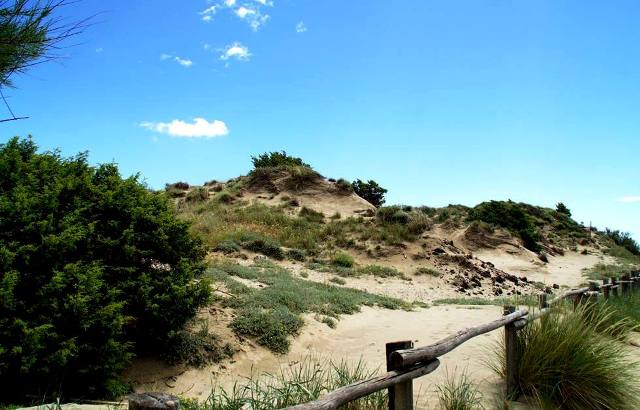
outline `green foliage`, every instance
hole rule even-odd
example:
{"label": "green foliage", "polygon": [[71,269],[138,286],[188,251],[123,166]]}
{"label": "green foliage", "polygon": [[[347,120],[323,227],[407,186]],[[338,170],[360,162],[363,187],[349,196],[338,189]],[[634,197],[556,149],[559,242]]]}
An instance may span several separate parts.
{"label": "green foliage", "polygon": [[268,256],[277,260],[281,260],[285,259],[285,253],[279,243],[269,238],[254,234],[243,234],[239,239],[241,244],[245,249]]}
{"label": "green foliage", "polygon": [[202,187],[198,187],[188,192],[185,198],[186,202],[201,202],[207,200],[209,196],[207,188]]}
{"label": "green foliage", "polygon": [[345,179],[341,178],[337,180],[335,184],[339,191],[340,192],[344,194],[349,194],[354,192],[354,189],[351,183]]}
{"label": "green foliage", "polygon": [[640,247],[636,241],[632,238],[631,234],[617,230],[611,230],[607,228],[605,231],[606,236],[610,238],[617,245],[622,247],[626,249],[634,255],[640,255]]}
{"label": "green foliage", "polygon": [[17,73],[23,73],[30,67],[41,62],[54,59],[53,50],[59,50],[64,39],[77,35],[82,31],[83,26],[80,22],[69,25],[60,24],[60,19],[54,16],[56,10],[66,5],[66,2],[15,0],[10,2],[6,1],[0,2],[0,57],[0,87],[12,87],[11,76]]}
{"label": "green foliage", "polygon": [[377,265],[368,265],[357,269],[357,274],[371,275],[377,277],[387,278],[392,277],[398,277],[405,278],[404,274],[396,269],[395,268]]}
{"label": "green foliage", "polygon": [[299,212],[299,217],[304,218],[313,223],[323,223],[324,221],[324,214],[321,212],[316,211],[310,208],[303,206]]}
{"label": "green foliage", "polygon": [[343,279],[339,277],[333,277],[329,279],[329,282],[335,283],[339,285],[345,285],[346,283],[347,282]]}
{"label": "green foliage", "polygon": [[299,261],[303,262],[306,258],[306,253],[304,250],[296,249],[291,249],[286,252],[287,258],[292,260]]}
{"label": "green foliage", "polygon": [[[640,392],[635,380],[639,366],[628,357],[627,348],[617,340],[595,330],[592,323],[587,323],[583,320],[584,312],[579,310],[589,308],[583,307],[576,312],[568,310],[557,310],[548,315],[542,320],[537,320],[517,332],[516,347],[518,358],[516,373],[516,381],[521,392],[543,403],[551,403],[555,408],[572,409],[635,409],[639,407],[638,398]],[[499,361],[493,368],[504,377],[504,346],[498,346],[497,351]],[[616,324],[609,322],[608,327]]]}
{"label": "green foliage", "polygon": [[383,205],[385,201],[385,195],[388,191],[380,186],[379,187],[378,183],[372,180],[365,182],[359,179],[358,179],[352,183],[353,190],[357,195],[366,200],[377,208]]}
{"label": "green foliage", "polygon": [[381,207],[376,211],[376,216],[379,221],[383,223],[394,224],[399,224],[404,225],[408,224],[410,220],[410,216],[408,212],[404,211],[400,206],[394,205],[395,206]]}
{"label": "green foliage", "polygon": [[439,404],[441,410],[476,410],[483,409],[482,400],[482,395],[477,387],[471,381],[466,371],[459,375],[453,374],[447,374],[446,378],[443,384],[437,386]]}
{"label": "green foliage", "polygon": [[332,264],[337,266],[346,268],[350,268],[354,266],[354,260],[352,256],[344,252],[339,252],[332,257]]}
{"label": "green foliage", "polygon": [[304,163],[301,158],[289,156],[284,150],[280,152],[276,152],[264,153],[260,155],[251,157],[252,162],[255,169],[260,168],[278,168],[301,167],[311,168],[309,164]]}
{"label": "green foliage", "polygon": [[567,217],[571,217],[571,212],[569,209],[564,203],[560,202],[556,205],[556,211],[559,213],[566,215]]}
{"label": "green foliage", "polygon": [[224,240],[214,247],[214,251],[219,252],[221,252],[225,254],[229,254],[237,252],[239,252],[241,248],[240,247],[236,241],[232,240]]}
{"label": "green foliage", "polygon": [[538,242],[541,238],[531,220],[521,205],[510,201],[491,201],[484,202],[471,209],[469,213],[469,220],[479,220],[491,224],[502,227],[518,235],[522,240],[525,247],[530,250],[537,252],[541,249]]}
{"label": "green foliage", "polygon": [[0,321],[0,385],[14,396],[32,393],[42,396],[55,386],[68,394],[91,396],[107,394],[110,386],[117,386],[117,375],[136,349],[156,349],[165,347],[172,333],[182,328],[186,321],[210,299],[208,281],[193,281],[203,270],[204,249],[198,239],[190,234],[188,224],[176,219],[171,205],[164,195],[152,193],[135,177],[121,178],[115,165],[108,164],[93,168],[87,164],[86,153],[64,159],[56,152],[39,154],[33,141],[14,138],[0,146]]}
{"label": "green foliage", "polygon": [[[333,317],[343,314],[352,314],[358,312],[361,305],[377,305],[391,309],[410,309],[411,306],[399,300],[371,294],[354,289],[338,287],[327,284],[309,281],[294,276],[287,270],[265,260],[249,267],[232,264],[222,264],[214,266],[208,273],[217,282],[223,282],[236,296],[225,300],[224,305],[236,309],[236,317],[232,323],[232,327],[237,334],[255,338],[258,343],[278,353],[288,352],[289,347],[289,336],[298,334],[303,322],[300,314],[313,313]],[[247,287],[234,280],[234,276],[262,283],[268,286],[257,289]]]}
{"label": "green foliage", "polygon": [[[307,356],[300,362],[293,365],[284,367],[281,371],[274,374],[251,375],[243,385],[236,384],[229,390],[215,389],[204,402],[198,402],[193,399],[182,399],[180,405],[185,410],[228,410],[249,409],[272,410],[279,409],[316,400],[326,393],[356,382],[374,377],[377,372],[368,370],[362,361],[352,364],[348,364],[344,361],[338,362],[320,360]],[[384,410],[388,408],[386,390],[382,390],[350,403],[345,408],[351,410]]]}
{"label": "green foliage", "polygon": [[203,323],[198,331],[180,330],[172,334],[169,340],[169,345],[168,349],[163,356],[165,360],[171,364],[185,364],[196,367],[202,367],[210,363],[216,363],[233,355],[234,349],[227,343],[223,344],[218,336],[210,332],[207,325]]}
{"label": "green foliage", "polygon": [[426,276],[438,277],[442,276],[442,272],[439,271],[435,269],[426,267],[420,267],[416,269],[415,274],[417,276],[427,275]]}

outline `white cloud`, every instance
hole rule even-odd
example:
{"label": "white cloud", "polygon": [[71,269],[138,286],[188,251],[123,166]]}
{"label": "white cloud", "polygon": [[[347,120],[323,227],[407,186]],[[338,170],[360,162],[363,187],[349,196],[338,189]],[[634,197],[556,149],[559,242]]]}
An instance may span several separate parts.
{"label": "white cloud", "polygon": [[627,203],[631,203],[640,202],[640,196],[625,196],[618,199],[619,202]]}
{"label": "white cloud", "polygon": [[189,67],[193,65],[193,61],[187,58],[183,58],[178,56],[172,56],[172,55],[164,53],[160,55],[160,59],[164,61],[169,60],[170,60],[174,61],[180,65],[185,67]]}
{"label": "white cloud", "polygon": [[247,61],[251,57],[251,53],[249,51],[248,47],[245,46],[238,42],[234,42],[234,43],[228,46],[222,50],[222,54],[220,55],[220,59],[225,61],[234,58],[238,60]]}
{"label": "white cloud", "polygon": [[204,21],[208,22],[212,20],[214,14],[215,15],[217,11],[217,5],[214,5],[209,7],[201,12],[200,11],[201,19]]}
{"label": "white cloud", "polygon": [[273,6],[273,1],[267,0],[256,0],[254,1],[264,6]]}
{"label": "white cloud", "polygon": [[225,0],[224,3],[227,7],[232,7],[236,4],[236,0]]}
{"label": "white cloud", "polygon": [[300,21],[296,26],[295,28],[297,33],[303,33],[307,31],[307,28],[304,22],[302,21]]}
{"label": "white cloud", "polygon": [[235,12],[237,16],[243,19],[249,16],[255,15],[257,13],[256,10],[242,6],[238,8],[237,8]]}
{"label": "white cloud", "polygon": [[143,122],[139,125],[146,129],[160,133],[167,134],[174,137],[193,138],[213,138],[228,135],[229,129],[223,121],[217,120],[209,121],[203,118],[193,118],[192,124],[181,120],[176,120],[166,123]]}

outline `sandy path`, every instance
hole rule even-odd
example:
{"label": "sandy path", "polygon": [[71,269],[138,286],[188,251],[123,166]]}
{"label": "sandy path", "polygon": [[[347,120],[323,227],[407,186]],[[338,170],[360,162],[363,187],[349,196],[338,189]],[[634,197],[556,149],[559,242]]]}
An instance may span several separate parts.
{"label": "sandy path", "polygon": [[[158,361],[150,360],[139,360],[128,372],[126,376],[136,387],[136,391],[164,391],[202,399],[207,397],[213,386],[218,385],[228,389],[236,382],[242,383],[243,379],[252,373],[277,372],[280,367],[295,363],[305,356],[312,355],[331,358],[335,361],[343,359],[353,363],[361,359],[367,363],[368,367],[384,369],[384,346],[388,341],[411,340],[418,346],[432,343],[469,326],[489,321],[501,315],[501,308],[493,306],[466,307],[462,306],[434,306],[427,309],[418,309],[412,312],[398,311],[364,307],[360,313],[342,317],[334,330],[308,316],[304,318],[306,324],[299,336],[292,341],[290,353],[284,356],[275,354],[259,346],[245,345],[244,350],[234,356],[233,361],[200,369],[189,369],[171,368]],[[437,400],[435,388],[446,374],[467,369],[472,381],[478,385],[484,396],[486,408],[496,408],[496,401],[500,391],[500,381],[483,363],[491,357],[490,349],[502,334],[500,330],[472,339],[441,359],[443,365],[435,372],[415,381],[414,391],[421,392],[419,408],[436,408]],[[602,256],[570,253],[562,257],[553,257],[545,267],[536,261],[493,252],[484,252],[478,256],[509,272],[535,280],[569,286],[576,286],[584,281],[580,270],[602,261]],[[418,299],[431,299],[427,293],[439,295],[443,291],[431,283],[410,284],[397,279],[384,281],[387,288],[395,283],[404,288],[412,288],[405,296],[423,296]],[[356,279],[350,286],[361,284]],[[375,291],[369,282],[369,291]]]}
{"label": "sandy path", "polygon": [[[410,312],[364,307],[360,313],[343,317],[334,330],[308,317],[302,334],[293,341],[290,353],[285,356],[276,355],[262,348],[251,349],[236,356],[235,362],[222,367],[217,365],[201,369],[191,369],[181,374],[179,369],[170,370],[160,363],[153,361],[138,362],[137,371],[128,375],[137,384],[136,391],[164,391],[205,399],[213,386],[218,385],[230,390],[235,382],[254,373],[277,372],[280,366],[286,366],[310,355],[357,363],[361,359],[372,369],[384,369],[384,347],[386,342],[398,340],[413,340],[416,345],[430,344],[474,323],[481,323],[500,316],[500,308],[491,306],[469,308],[452,306],[439,306]],[[434,408],[436,401],[435,386],[442,381],[446,374],[466,369],[474,381],[478,383],[488,403],[493,403],[495,393],[499,391],[499,379],[483,364],[491,355],[489,349],[501,334],[499,330],[473,339],[442,358],[441,367],[435,372],[415,381],[414,390],[420,393],[419,408]]]}

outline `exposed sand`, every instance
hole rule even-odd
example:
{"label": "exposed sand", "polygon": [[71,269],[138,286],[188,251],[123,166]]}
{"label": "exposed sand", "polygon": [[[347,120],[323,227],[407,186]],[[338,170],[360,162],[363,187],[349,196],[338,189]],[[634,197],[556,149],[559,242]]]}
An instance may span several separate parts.
{"label": "exposed sand", "polygon": [[[242,351],[234,356],[233,361],[200,369],[171,368],[156,360],[138,360],[125,376],[136,386],[136,391],[162,391],[203,399],[207,397],[213,386],[218,385],[228,389],[252,373],[277,372],[279,368],[297,362],[303,357],[312,355],[353,362],[363,359],[370,368],[384,369],[384,344],[391,341],[412,340],[418,346],[432,343],[469,326],[488,321],[501,316],[501,308],[493,306],[434,306],[427,309],[418,309],[412,312],[398,311],[364,307],[360,313],[341,317],[335,330],[314,320],[312,314],[305,317],[305,326],[299,336],[292,341],[290,353],[286,355],[277,355],[261,347],[245,342]],[[482,391],[487,408],[495,408],[501,389],[501,382],[484,363],[491,358],[490,349],[502,334],[499,330],[473,339],[441,358],[442,366],[435,372],[415,381],[414,391],[420,392],[419,408],[435,408],[437,402],[435,387],[449,373],[466,370]],[[482,259],[490,261],[500,268],[517,275],[525,275],[534,280],[574,287],[584,281],[581,270],[603,260],[601,255],[583,255],[571,252],[561,257],[552,257],[546,267],[537,261],[506,254],[495,250],[475,253]],[[449,291],[437,285],[434,278],[414,278],[414,283],[396,279],[365,278],[347,278],[347,285],[376,293],[400,296],[410,300],[431,300],[437,297],[448,296]],[[334,275],[324,274],[326,278],[314,277],[313,280],[326,280]],[[216,328],[230,318],[225,314]],[[223,337],[233,337],[229,331]]]}

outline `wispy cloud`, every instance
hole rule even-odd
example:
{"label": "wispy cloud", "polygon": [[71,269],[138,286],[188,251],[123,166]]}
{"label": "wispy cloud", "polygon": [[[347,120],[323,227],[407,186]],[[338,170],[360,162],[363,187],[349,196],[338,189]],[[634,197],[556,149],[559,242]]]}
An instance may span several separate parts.
{"label": "wispy cloud", "polygon": [[161,54],[160,59],[164,61],[167,60],[171,60],[177,63],[182,66],[187,67],[189,67],[193,65],[193,61],[187,58],[183,58],[178,56],[174,56],[169,54]]}
{"label": "wispy cloud", "polygon": [[297,33],[303,33],[307,31],[307,28],[304,22],[302,21],[301,21],[296,25],[295,29]]}
{"label": "wispy cloud", "polygon": [[222,54],[220,55],[220,59],[224,61],[228,60],[233,59],[244,61],[248,61],[251,56],[249,49],[245,46],[238,42],[234,42],[221,50]]}
{"label": "wispy cloud", "polygon": [[228,127],[223,121],[217,120],[209,121],[203,118],[198,117],[193,119],[191,123],[180,120],[174,120],[170,122],[144,122],[140,124],[141,127],[156,132],[171,135],[169,136],[184,138],[213,138],[228,135],[229,131]]}
{"label": "wispy cloud", "polygon": [[618,199],[619,202],[626,203],[631,203],[640,202],[640,195],[636,196],[624,196]]}
{"label": "wispy cloud", "polygon": [[214,15],[216,14],[218,6],[217,5],[213,5],[200,12],[201,18],[202,21],[208,22],[212,20]]}
{"label": "wispy cloud", "polygon": [[246,22],[253,31],[258,31],[270,18],[269,14],[266,13],[262,10],[267,7],[272,7],[275,3],[271,0],[254,0],[250,1],[246,0],[239,4],[237,0],[218,0],[217,2],[199,13],[203,21],[208,22],[212,21],[214,15],[220,10],[224,10],[225,9],[232,13],[240,19]]}

